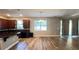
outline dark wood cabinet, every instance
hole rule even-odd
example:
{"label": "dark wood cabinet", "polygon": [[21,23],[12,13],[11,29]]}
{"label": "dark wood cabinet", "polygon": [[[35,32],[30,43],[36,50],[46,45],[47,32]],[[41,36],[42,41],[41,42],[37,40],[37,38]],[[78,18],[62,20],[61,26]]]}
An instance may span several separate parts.
{"label": "dark wood cabinet", "polygon": [[16,25],[15,24],[16,20],[10,20],[0,19],[0,29],[14,29]]}
{"label": "dark wood cabinet", "polygon": [[8,26],[9,24],[8,29],[15,29],[16,23],[15,25],[16,21],[17,20],[8,20]]}
{"label": "dark wood cabinet", "polygon": [[[15,29],[17,24],[16,25],[16,20],[10,20],[0,19],[0,29],[3,29],[1,30],[6,29]],[[30,27],[30,20],[23,20],[23,25],[24,29],[28,29],[29,31]]]}
{"label": "dark wood cabinet", "polygon": [[8,25],[8,21],[3,19],[0,19],[0,29],[7,29]]}
{"label": "dark wood cabinet", "polygon": [[23,20],[23,25],[24,29],[30,29],[30,20]]}

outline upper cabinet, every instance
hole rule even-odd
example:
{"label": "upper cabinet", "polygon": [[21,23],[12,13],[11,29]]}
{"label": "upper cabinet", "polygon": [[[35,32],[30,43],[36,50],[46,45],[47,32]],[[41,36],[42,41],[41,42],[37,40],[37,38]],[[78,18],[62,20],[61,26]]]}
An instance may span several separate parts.
{"label": "upper cabinet", "polygon": [[14,29],[16,24],[15,25],[16,21],[14,20],[10,20],[0,19],[0,29]]}
{"label": "upper cabinet", "polygon": [[16,20],[8,20],[8,25],[9,25],[8,29],[15,29],[16,24]]}
{"label": "upper cabinet", "polygon": [[[10,20],[0,19],[0,30],[5,29],[16,29],[17,23],[17,21],[15,20]],[[30,29],[30,20],[23,20],[23,28],[26,29]]]}
{"label": "upper cabinet", "polygon": [[23,27],[27,29],[31,28],[30,27],[30,20],[23,20]]}
{"label": "upper cabinet", "polygon": [[8,21],[3,19],[0,19],[0,29],[7,29],[8,25]]}

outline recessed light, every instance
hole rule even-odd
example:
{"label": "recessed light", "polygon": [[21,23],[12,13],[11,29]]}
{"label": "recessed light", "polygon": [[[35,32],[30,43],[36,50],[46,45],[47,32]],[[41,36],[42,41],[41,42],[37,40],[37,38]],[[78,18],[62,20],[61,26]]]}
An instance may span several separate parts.
{"label": "recessed light", "polygon": [[19,16],[23,16],[21,13]]}
{"label": "recessed light", "polygon": [[12,16],[9,14],[7,14],[7,16]]}

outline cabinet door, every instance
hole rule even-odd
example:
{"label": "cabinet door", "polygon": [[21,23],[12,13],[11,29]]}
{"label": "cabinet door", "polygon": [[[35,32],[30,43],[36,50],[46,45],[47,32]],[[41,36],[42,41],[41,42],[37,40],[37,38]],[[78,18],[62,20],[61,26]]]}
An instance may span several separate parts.
{"label": "cabinet door", "polygon": [[23,27],[26,28],[30,28],[30,20],[23,20]]}
{"label": "cabinet door", "polygon": [[16,21],[14,20],[8,20],[9,25],[9,29],[14,29],[15,27],[15,25]]}
{"label": "cabinet door", "polygon": [[13,20],[10,20],[0,19],[0,29],[14,29],[15,27],[15,22],[17,21]]}
{"label": "cabinet door", "polygon": [[11,23],[11,29],[14,29],[15,27],[15,20],[12,20]]}
{"label": "cabinet door", "polygon": [[1,24],[2,22],[1,27],[2,25],[2,29],[8,29],[6,28],[10,25],[7,24],[7,20],[2,19]]}
{"label": "cabinet door", "polygon": [[2,28],[2,20],[0,18],[0,31]]}

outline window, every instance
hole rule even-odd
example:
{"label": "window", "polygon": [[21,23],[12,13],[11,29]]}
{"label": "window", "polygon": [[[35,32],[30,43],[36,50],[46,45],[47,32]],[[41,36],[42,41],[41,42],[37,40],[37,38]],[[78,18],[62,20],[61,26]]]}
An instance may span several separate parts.
{"label": "window", "polygon": [[47,20],[35,20],[34,25],[35,23],[34,27],[35,31],[46,31],[47,29]]}
{"label": "window", "polygon": [[17,20],[17,29],[23,29],[23,20]]}

